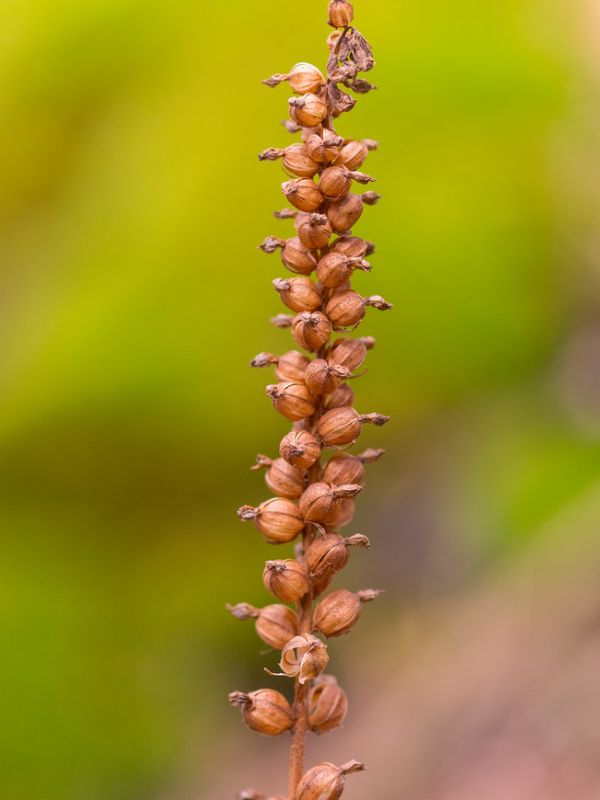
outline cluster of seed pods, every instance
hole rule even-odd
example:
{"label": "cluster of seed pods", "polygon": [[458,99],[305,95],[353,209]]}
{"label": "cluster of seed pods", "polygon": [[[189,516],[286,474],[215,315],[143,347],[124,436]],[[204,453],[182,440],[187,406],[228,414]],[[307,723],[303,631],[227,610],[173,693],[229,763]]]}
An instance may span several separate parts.
{"label": "cluster of seed pods", "polygon": [[280,655],[276,675],[293,680],[293,696],[269,688],[229,694],[249,729],[268,736],[291,733],[288,795],[273,797],[252,789],[240,793],[241,800],[337,800],[343,792],[346,775],[364,768],[355,760],[339,766],[325,761],[304,772],[304,745],[308,733],[323,734],[342,725],[348,709],[348,698],[334,676],[325,672],[329,661],[327,639],[347,633],[359,619],[363,605],[379,596],[379,590],[350,591],[342,588],[321,596],[347,564],[352,549],[370,546],[364,534],[343,535],[354,516],[355,499],[363,487],[366,465],[377,460],[384,452],[370,448],[357,455],[349,452],[366,424],[383,425],[389,417],[356,411],[351,383],[375,343],[372,338],[347,336],[362,322],[368,308],[386,310],[392,306],[379,295],[363,296],[350,287],[354,270],[369,272],[373,245],[352,233],[365,207],[380,199],[374,191],[354,192],[353,187],[375,180],[359,170],[376,142],[345,139],[334,130],[334,120],[357,102],[340,85],[362,94],[375,87],[357,76],[374,65],[368,43],[352,25],[353,7],[347,0],[330,0],[329,11],[330,37],[327,76],[311,64],[298,64],[287,74],[274,75],[264,83],[274,86],[287,82],[295,94],[289,101],[288,131],[300,134],[301,141],[283,149],[269,148],[258,156],[265,161],[281,160],[288,177],[281,189],[292,207],[276,213],[277,218],[294,221],[295,235],[288,238],[268,237],[260,247],[267,253],[280,252],[283,265],[294,276],[275,279],[272,285],[292,314],[280,314],[272,320],[278,327],[290,329],[297,348],[278,356],[264,351],[254,358],[251,366],[273,369],[275,379],[265,390],[277,412],[292,422],[292,430],[281,439],[278,456],[259,455],[253,468],[263,470],[271,497],[256,506],[244,505],[237,512],[242,521],[251,521],[269,543],[280,545],[295,543],[293,557],[267,560],[263,573],[264,586],[278,602],[258,608],[244,602],[227,608],[238,620],[254,620],[258,637]]}

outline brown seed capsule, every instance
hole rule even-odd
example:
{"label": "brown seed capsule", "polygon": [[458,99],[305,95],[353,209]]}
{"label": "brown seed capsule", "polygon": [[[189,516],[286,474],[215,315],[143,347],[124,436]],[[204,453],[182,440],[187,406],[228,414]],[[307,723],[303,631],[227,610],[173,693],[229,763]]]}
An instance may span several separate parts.
{"label": "brown seed capsule", "polygon": [[314,679],[323,672],[327,665],[329,658],[326,645],[319,639],[311,634],[305,633],[290,640],[283,648],[279,665],[282,670],[281,674],[296,678],[302,684]]}
{"label": "brown seed capsule", "polygon": [[267,561],[263,573],[263,582],[267,590],[279,599],[285,602],[296,602],[310,591],[310,582],[306,566],[302,563],[292,559],[283,560]]}
{"label": "brown seed capsule", "polygon": [[350,192],[352,181],[349,170],[343,166],[332,166],[325,169],[322,173],[319,182],[319,189],[324,197],[331,200],[337,200]]}
{"label": "brown seed capsule", "polygon": [[299,240],[304,246],[310,250],[326,247],[332,234],[332,229],[326,215],[314,213],[305,217],[298,221],[297,231]]}
{"label": "brown seed capsule", "polygon": [[294,320],[292,324],[292,329],[294,338],[298,345],[312,352],[316,352],[328,342],[331,331],[331,324],[325,315],[320,312],[316,311],[311,313],[307,312],[300,313]]}
{"label": "brown seed capsule", "polygon": [[330,364],[324,359],[314,359],[307,367],[304,376],[304,381],[312,394],[317,395],[331,394],[340,384],[344,380],[350,376],[350,371],[345,367]]}
{"label": "brown seed capsule", "polygon": [[352,408],[343,407],[329,410],[321,417],[318,428],[318,432],[324,444],[328,446],[340,446],[350,444],[356,440],[360,434],[362,424],[373,424],[380,427],[389,421],[389,417],[376,413],[360,415]]}
{"label": "brown seed capsule", "polygon": [[305,127],[312,128],[318,126],[327,116],[327,105],[321,98],[313,93],[307,93],[299,97],[293,97],[289,99],[290,111],[291,120]]}
{"label": "brown seed capsule", "polygon": [[262,454],[257,457],[257,462],[252,469],[266,468],[265,481],[269,489],[275,494],[281,497],[289,499],[298,499],[303,492],[305,487],[305,481],[303,473],[282,458],[275,459],[274,461]]}
{"label": "brown seed capsule", "polygon": [[332,246],[332,251],[341,253],[349,257],[363,258],[373,253],[375,249],[373,243],[354,236],[342,236],[335,241]]}
{"label": "brown seed capsule", "polygon": [[339,287],[349,280],[352,274],[353,270],[358,269],[367,272],[371,270],[371,266],[368,261],[361,257],[349,257],[339,252],[333,250],[320,259],[317,266],[317,275],[318,279],[322,285],[328,288],[334,288]]}
{"label": "brown seed capsule", "polygon": [[256,508],[249,506],[243,506],[238,509],[238,516],[244,521],[253,520],[256,528],[263,534],[270,543],[286,543],[291,541],[305,528],[298,506],[290,500],[282,498],[273,498],[262,503]]}
{"label": "brown seed capsule", "polygon": [[356,505],[354,500],[347,498],[340,498],[331,508],[329,513],[323,523],[331,529],[339,529],[351,523],[354,517]]}
{"label": "brown seed capsule", "polygon": [[327,211],[327,216],[332,229],[336,232],[342,234],[348,233],[360,218],[363,210],[363,201],[360,195],[353,194],[349,194],[330,205]]}
{"label": "brown seed capsule", "polygon": [[272,604],[259,609],[246,603],[240,603],[234,606],[227,605],[227,610],[235,617],[240,620],[255,619],[256,634],[267,644],[274,649],[281,650],[290,639],[297,635],[297,617],[295,611],[287,606],[279,604]]}
{"label": "brown seed capsule", "polygon": [[324,76],[318,68],[308,63],[302,62],[295,64],[288,76],[288,81],[292,89],[299,94],[313,93],[318,91],[325,83]]}
{"label": "brown seed capsule", "polygon": [[306,550],[306,562],[314,581],[321,581],[330,577],[344,568],[348,562],[349,556],[349,548],[353,546],[368,548],[370,544],[368,538],[360,534],[345,538],[336,533],[328,533],[321,537],[316,537]]}
{"label": "brown seed capsule", "polygon": [[267,385],[266,392],[272,400],[274,408],[281,414],[292,421],[297,421],[312,416],[315,412],[314,398],[313,397],[304,383],[297,381],[280,382],[275,385]]}
{"label": "brown seed capsule", "polygon": [[359,485],[350,484],[333,488],[322,482],[316,482],[308,486],[300,498],[299,506],[305,522],[325,523],[337,504],[339,500],[356,496],[363,488]]}
{"label": "brown seed capsule", "polygon": [[280,446],[280,455],[289,463],[293,466],[299,469],[309,469],[320,458],[321,452],[321,448],[314,436],[307,431],[301,430],[288,433],[282,440]]}
{"label": "brown seed capsule", "polygon": [[320,601],[315,610],[314,623],[317,629],[324,635],[328,637],[336,637],[347,633],[359,619],[362,609],[362,604],[376,599],[383,592],[379,590],[365,590],[354,593],[346,589],[340,589],[328,595]]}
{"label": "brown seed capsule", "polygon": [[320,207],[324,199],[322,193],[312,179],[308,178],[298,178],[282,183],[282,189],[283,193],[291,204],[302,211],[307,212],[314,212]]}
{"label": "brown seed capsule", "polygon": [[360,416],[353,408],[344,407],[329,410],[321,417],[318,427],[318,432],[324,444],[328,446],[338,446],[351,444],[360,436],[361,428]]}
{"label": "brown seed capsule", "polygon": [[334,676],[322,675],[316,679],[311,688],[308,700],[308,712],[310,729],[317,734],[322,734],[341,726],[346,718],[348,707],[348,700],[346,694],[338,685]]}
{"label": "brown seed capsule", "polygon": [[333,364],[336,364],[347,367],[351,372],[361,366],[365,359],[368,351],[375,346],[375,340],[371,337],[365,337],[357,339],[342,338],[336,340],[332,345],[328,354],[328,361]]}
{"label": "brown seed capsule", "polygon": [[345,407],[354,405],[355,395],[351,387],[347,384],[342,384],[331,394],[325,398],[324,407],[327,410],[335,408]]}
{"label": "brown seed capsule", "polygon": [[331,457],[325,466],[322,475],[322,480],[330,485],[359,484],[363,483],[365,472],[364,465],[378,460],[385,451],[383,450],[368,449],[359,455],[338,454]]}
{"label": "brown seed capsule", "polygon": [[341,164],[352,170],[359,168],[364,162],[369,154],[369,150],[366,144],[362,141],[350,140],[344,144],[336,163]]}
{"label": "brown seed capsule", "polygon": [[285,170],[292,175],[307,178],[312,178],[317,172],[319,167],[318,163],[309,157],[303,144],[298,143],[290,146],[281,152],[283,161],[282,162]]}
{"label": "brown seed capsule", "polygon": [[335,293],[326,307],[326,313],[335,330],[356,326],[364,317],[367,306],[382,310],[390,310],[393,306],[378,295],[364,297],[352,290]]}
{"label": "brown seed capsule", "polygon": [[348,0],[332,0],[329,4],[329,24],[333,27],[337,28],[350,26],[354,17],[354,11],[352,3],[348,2]]}
{"label": "brown seed capsule", "polygon": [[330,163],[338,158],[343,144],[343,139],[329,129],[325,128],[321,134],[313,133],[306,139],[305,145],[306,151],[310,158],[319,163]]}
{"label": "brown seed capsule", "polygon": [[273,285],[275,289],[279,294],[284,304],[289,308],[297,312],[310,311],[315,311],[322,305],[322,296],[316,284],[307,277],[297,277],[299,278],[281,279],[277,279],[273,280]]}
{"label": "brown seed capsule", "polygon": [[329,762],[324,762],[307,771],[299,783],[295,800],[339,800],[343,793],[345,785],[345,775],[364,770],[364,765],[357,761],[352,761],[339,767]]}
{"label": "brown seed capsule", "polygon": [[311,361],[308,357],[298,351],[290,351],[277,358],[275,373],[279,381],[303,381],[305,371]]}
{"label": "brown seed capsule", "polygon": [[298,237],[294,237],[287,240],[283,246],[281,254],[281,258],[284,265],[292,272],[299,274],[310,275],[312,271],[316,269],[317,261],[315,255],[303,245]]}
{"label": "brown seed capsule", "polygon": [[277,736],[292,728],[293,714],[290,704],[282,694],[272,689],[261,689],[247,694],[242,692],[233,692],[229,694],[229,701],[231,705],[240,707],[245,724],[254,731],[269,736]]}

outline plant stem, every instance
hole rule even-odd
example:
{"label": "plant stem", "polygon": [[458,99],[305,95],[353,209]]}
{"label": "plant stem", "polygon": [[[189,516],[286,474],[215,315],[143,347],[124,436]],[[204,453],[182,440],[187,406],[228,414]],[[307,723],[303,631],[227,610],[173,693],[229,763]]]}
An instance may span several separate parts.
{"label": "plant stem", "polygon": [[[289,764],[288,797],[292,800],[295,796],[297,787],[304,772],[304,755],[306,738],[308,731],[308,710],[306,704],[309,684],[302,684],[296,678],[293,708],[294,716],[294,726],[291,737]],[[297,610],[299,621],[299,633],[310,633],[312,628],[312,596],[309,592],[297,605]]]}

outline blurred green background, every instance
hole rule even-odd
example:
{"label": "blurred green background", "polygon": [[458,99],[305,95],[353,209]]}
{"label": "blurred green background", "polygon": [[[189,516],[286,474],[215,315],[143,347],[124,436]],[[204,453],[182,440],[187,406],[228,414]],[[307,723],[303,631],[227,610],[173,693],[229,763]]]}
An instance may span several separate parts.
{"label": "blurred green background", "polygon": [[[259,150],[293,141],[280,125],[289,92],[262,87],[260,80],[301,60],[324,64],[325,0],[294,4],[266,0],[195,3],[188,0],[1,0],[0,5],[0,531],[1,699],[0,795],[15,800],[128,800],[203,796],[224,748],[243,734],[223,699],[227,690],[257,685],[264,663],[250,629],[233,623],[223,611],[225,601],[266,601],[258,575],[269,548],[234,516],[237,506],[266,497],[260,477],[247,471],[257,452],[273,453],[286,424],[274,417],[263,391],[268,375],[246,368],[256,351],[288,349],[288,334],[269,327],[268,317],[280,310],[270,283],[284,267],[255,248],[265,235],[291,235],[291,224],[271,217],[282,205],[280,166],[257,161]],[[360,99],[355,112],[338,120],[341,133],[381,140],[364,169],[376,176],[382,203],[366,211],[356,232],[378,243],[372,275],[357,277],[357,287],[394,301],[394,315],[370,314],[361,330],[379,339],[357,391],[360,410],[392,413],[394,424],[364,436],[364,446],[385,446],[390,454],[372,470],[355,525],[379,545],[364,561],[354,559],[353,584],[384,583],[389,593],[372,618],[384,621],[462,590],[528,548],[550,521],[597,486],[600,476],[600,345],[598,259],[598,84],[592,3],[557,0],[506,0],[502,2],[357,0],[357,25],[375,47],[377,92]]]}

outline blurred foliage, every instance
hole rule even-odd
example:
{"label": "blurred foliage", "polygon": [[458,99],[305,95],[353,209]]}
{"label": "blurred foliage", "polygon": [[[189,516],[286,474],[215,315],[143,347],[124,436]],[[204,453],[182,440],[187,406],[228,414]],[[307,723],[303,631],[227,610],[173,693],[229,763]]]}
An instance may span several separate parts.
{"label": "blurred foliage", "polygon": [[[246,469],[257,451],[272,451],[285,425],[274,418],[262,391],[266,374],[246,370],[247,361],[258,350],[287,348],[288,338],[266,322],[277,306],[269,282],[283,267],[254,248],[265,235],[290,229],[270,216],[282,204],[279,167],[257,163],[256,152],[285,142],[286,89],[270,92],[259,80],[300,60],[325,61],[325,1],[296,6],[264,1],[205,4],[143,0],[3,0],[0,29],[0,331],[0,529],[2,537],[0,612],[6,640],[2,660],[1,794],[16,800],[156,798],[179,774],[211,762],[211,748],[224,716],[223,693],[247,669],[259,669],[255,642],[221,612],[225,600],[264,600],[256,572],[269,549],[234,519],[237,505],[262,499],[263,487]],[[396,476],[407,474],[424,441],[435,448],[437,425],[455,414],[458,461],[445,471],[447,504],[439,509],[479,551],[500,554],[521,541],[599,475],[598,441],[580,427],[552,389],[553,364],[568,334],[595,313],[593,265],[587,255],[594,198],[581,157],[599,129],[586,108],[596,94],[572,6],[562,1],[514,0],[474,8],[468,0],[356,2],[358,26],[376,46],[378,92],[363,99],[339,130],[383,142],[368,164],[385,199],[361,220],[360,232],[377,243],[373,274],[356,280],[395,301],[395,314],[369,317],[364,329],[380,340],[358,389],[361,409],[392,412],[395,422],[384,438],[393,456],[379,471],[359,521],[366,526],[378,497],[392,516],[403,512]],[[381,444],[380,432],[364,438]]]}

